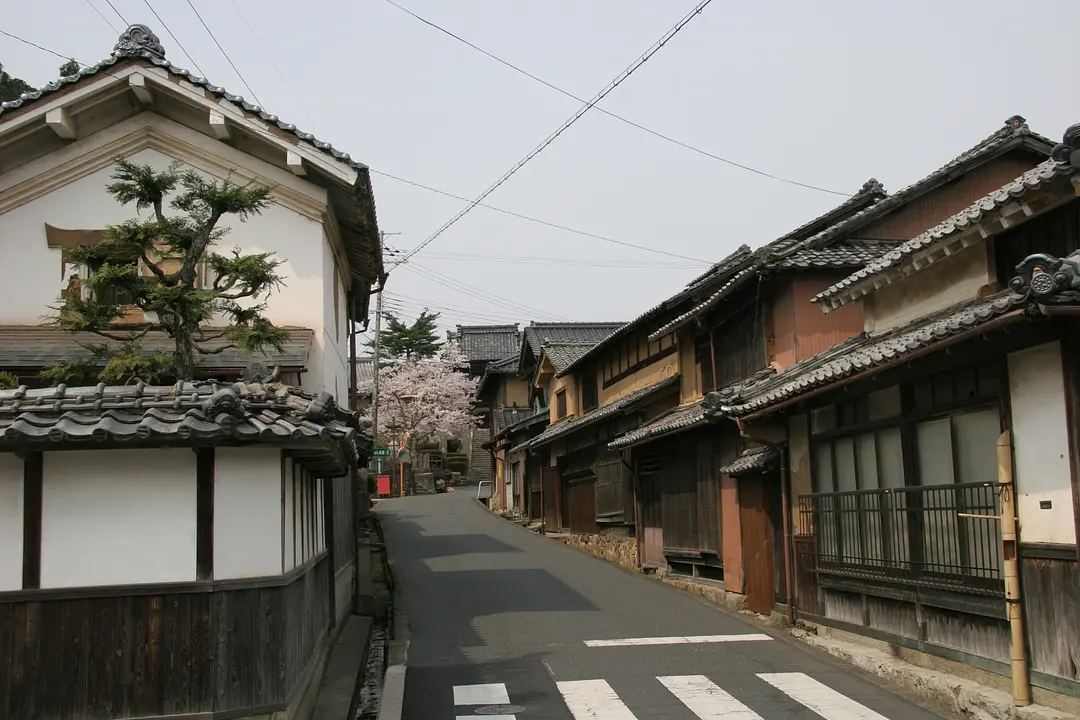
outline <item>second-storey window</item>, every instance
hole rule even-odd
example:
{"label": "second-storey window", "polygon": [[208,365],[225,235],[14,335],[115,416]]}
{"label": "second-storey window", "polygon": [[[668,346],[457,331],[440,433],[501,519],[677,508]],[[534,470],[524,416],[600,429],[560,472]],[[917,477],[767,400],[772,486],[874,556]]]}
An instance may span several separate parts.
{"label": "second-storey window", "polygon": [[588,412],[598,407],[598,393],[597,378],[595,373],[587,373],[582,376],[582,412]]}
{"label": "second-storey window", "polygon": [[556,391],[556,408],[557,418],[564,418],[567,414],[567,399],[565,390]]}

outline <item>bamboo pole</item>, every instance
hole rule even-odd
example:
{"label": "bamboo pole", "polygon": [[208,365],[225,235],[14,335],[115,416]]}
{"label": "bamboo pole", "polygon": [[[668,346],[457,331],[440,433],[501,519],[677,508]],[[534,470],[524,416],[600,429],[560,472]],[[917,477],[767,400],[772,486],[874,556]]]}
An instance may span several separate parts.
{"label": "bamboo pole", "polygon": [[1023,607],[1020,586],[1018,548],[1019,544],[1015,502],[1015,487],[1013,475],[1013,458],[1011,432],[1007,430],[999,436],[997,443],[998,473],[1001,503],[1001,525],[1003,549],[1003,565],[1007,612],[1011,633],[1010,654],[1013,700],[1016,707],[1031,705],[1030,685],[1024,639],[1023,616]]}

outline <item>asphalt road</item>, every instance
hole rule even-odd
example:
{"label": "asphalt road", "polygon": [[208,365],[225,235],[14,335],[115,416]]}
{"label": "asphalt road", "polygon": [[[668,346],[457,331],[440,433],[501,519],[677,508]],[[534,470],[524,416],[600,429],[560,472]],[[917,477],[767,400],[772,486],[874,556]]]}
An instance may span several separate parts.
{"label": "asphalt road", "polygon": [[[528,720],[810,720],[929,720],[939,717],[822,654],[736,614],[717,609],[692,596],[524,530],[489,513],[465,492],[390,500],[379,504],[398,584],[406,602],[411,636],[405,684],[404,720],[435,720],[471,717]],[[665,644],[594,646],[588,642],[642,639]],[[670,638],[690,638],[696,641],[673,644]]]}

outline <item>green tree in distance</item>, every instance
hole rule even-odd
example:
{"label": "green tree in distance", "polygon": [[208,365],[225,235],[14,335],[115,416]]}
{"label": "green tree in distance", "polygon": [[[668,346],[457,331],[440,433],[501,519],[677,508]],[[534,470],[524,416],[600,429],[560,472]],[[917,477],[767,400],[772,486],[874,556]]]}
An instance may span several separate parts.
{"label": "green tree in distance", "polygon": [[[425,309],[412,324],[407,324],[390,312],[384,312],[385,325],[380,332],[380,356],[389,358],[413,360],[433,358],[442,346],[437,327],[438,313],[430,313]],[[365,344],[369,349],[374,349],[374,340],[370,340]]]}
{"label": "green tree in distance", "polygon": [[69,77],[78,74],[79,70],[79,65],[74,59],[70,59],[59,67],[60,77]]}
{"label": "green tree in distance", "polygon": [[[270,346],[280,350],[288,335],[264,316],[266,298],[283,284],[277,270],[281,263],[270,253],[242,255],[237,247],[228,255],[213,253],[213,247],[229,232],[218,223],[230,215],[242,222],[266,207],[269,189],[251,184],[240,186],[228,181],[208,181],[192,170],[181,171],[177,162],[162,172],[118,158],[107,192],[124,205],[134,203],[137,210],[152,209],[151,213],[108,228],[105,241],[68,250],[67,261],[86,268],[85,278],[74,277],[51,319],[56,326],[72,332],[90,332],[120,345],[86,345],[92,356],[106,366],[98,377],[105,382],[124,383],[139,379],[150,381],[169,375],[192,381],[201,356],[235,348],[243,352],[256,352]],[[162,330],[175,342],[172,355],[145,355],[138,341],[151,330]],[[83,377],[95,367],[84,359],[48,370],[53,383]],[[135,330],[121,331],[114,326],[127,316],[132,305],[142,311],[145,322]],[[165,199],[172,194],[171,207],[183,214],[165,215]],[[223,318],[224,325],[212,328],[208,323]],[[206,342],[224,340],[212,349]],[[204,263],[208,276],[200,277]]]}
{"label": "green tree in distance", "polygon": [[4,65],[0,64],[0,101],[9,101],[17,99],[21,93],[32,91],[35,89],[24,81],[18,78],[12,76],[2,69]]}

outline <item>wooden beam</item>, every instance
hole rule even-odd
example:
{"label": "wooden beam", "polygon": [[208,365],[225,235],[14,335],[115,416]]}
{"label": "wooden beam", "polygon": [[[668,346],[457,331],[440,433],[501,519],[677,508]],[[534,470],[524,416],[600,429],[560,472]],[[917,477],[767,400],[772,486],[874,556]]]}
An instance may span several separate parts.
{"label": "wooden beam", "polygon": [[196,580],[209,580],[213,578],[214,558],[214,511],[215,459],[214,447],[195,449],[197,461],[196,479],[197,483],[196,512]]}
{"label": "wooden beam", "polygon": [[40,588],[41,564],[42,524],[43,475],[43,456],[41,452],[28,452],[24,458],[23,534],[23,565],[22,588],[27,590]]}
{"label": "wooden beam", "polygon": [[76,138],[76,133],[74,120],[64,107],[60,107],[46,112],[46,125],[50,127],[58,136],[64,139],[72,140]]}
{"label": "wooden beam", "polygon": [[138,74],[134,74],[129,77],[129,86],[139,101],[145,105],[150,105],[153,101],[153,95],[144,75]]}
{"label": "wooden beam", "polygon": [[306,171],[303,165],[303,160],[300,154],[292,150],[288,150],[286,159],[288,169],[294,174],[298,176],[302,176],[306,175]]}
{"label": "wooden beam", "polygon": [[220,140],[224,141],[231,139],[230,131],[225,116],[221,113],[215,110],[211,109],[209,113],[209,121],[210,127],[214,135]]}

